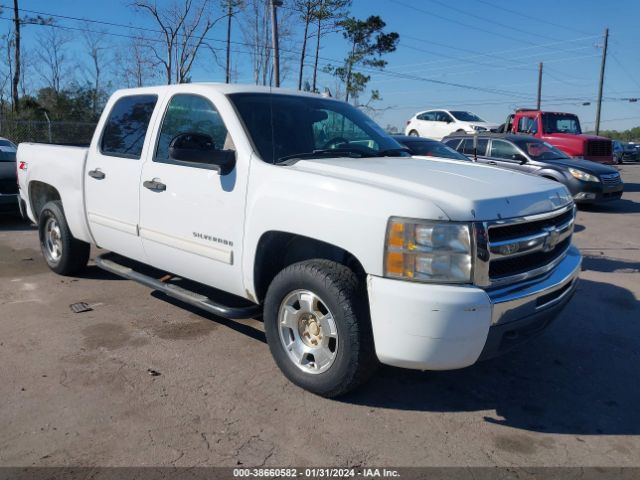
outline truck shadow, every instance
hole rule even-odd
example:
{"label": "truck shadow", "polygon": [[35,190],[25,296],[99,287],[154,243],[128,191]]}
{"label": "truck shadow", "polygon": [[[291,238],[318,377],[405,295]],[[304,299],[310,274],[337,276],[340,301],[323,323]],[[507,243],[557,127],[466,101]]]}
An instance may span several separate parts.
{"label": "truck shadow", "polygon": [[640,273],[640,262],[631,262],[599,256],[584,256],[583,259],[582,266],[583,270],[589,270],[610,273],[614,272],[627,273]]}
{"label": "truck shadow", "polygon": [[581,435],[636,435],[640,434],[640,329],[640,304],[631,292],[615,285],[582,279],[575,296],[566,309],[546,333],[513,353],[460,370],[447,372],[422,372],[383,367],[366,386],[339,400],[350,403],[392,409],[437,412],[488,412],[484,418],[486,422],[532,431]]}
{"label": "truck shadow", "polygon": [[25,231],[36,230],[36,227],[31,223],[24,220],[17,215],[11,214],[0,214],[0,231]]}

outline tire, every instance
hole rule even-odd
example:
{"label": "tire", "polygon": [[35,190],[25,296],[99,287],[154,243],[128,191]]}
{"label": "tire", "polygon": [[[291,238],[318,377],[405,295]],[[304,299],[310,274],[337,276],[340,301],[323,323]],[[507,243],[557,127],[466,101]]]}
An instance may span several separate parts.
{"label": "tire", "polygon": [[62,206],[61,201],[50,201],[43,206],[38,219],[39,236],[41,249],[46,262],[50,269],[59,275],[71,275],[84,269],[88,263],[90,251],[90,244],[81,241],[74,238],[69,229]]}
{"label": "tire", "polygon": [[[360,386],[373,374],[378,364],[375,354],[365,287],[352,270],[338,263],[329,260],[315,259],[293,264],[281,271],[274,279],[268,289],[264,309],[264,322],[267,341],[276,364],[290,381],[302,388],[327,398],[340,396]],[[301,356],[297,354],[302,350],[308,351]]]}
{"label": "tire", "polygon": [[419,133],[415,130],[411,130],[408,135],[411,136],[419,137]]}

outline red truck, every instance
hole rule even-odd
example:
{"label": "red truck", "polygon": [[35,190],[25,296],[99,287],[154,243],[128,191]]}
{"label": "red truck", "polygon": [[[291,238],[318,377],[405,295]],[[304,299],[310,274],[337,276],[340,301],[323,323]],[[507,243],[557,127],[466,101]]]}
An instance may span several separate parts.
{"label": "red truck", "polygon": [[556,147],[568,155],[577,159],[585,159],[606,164],[614,164],[612,142],[609,138],[583,134],[581,130],[579,119],[575,114],[567,113],[542,111],[533,109],[518,109],[515,113],[508,116],[502,130],[506,133],[517,133],[530,135],[541,139]]}

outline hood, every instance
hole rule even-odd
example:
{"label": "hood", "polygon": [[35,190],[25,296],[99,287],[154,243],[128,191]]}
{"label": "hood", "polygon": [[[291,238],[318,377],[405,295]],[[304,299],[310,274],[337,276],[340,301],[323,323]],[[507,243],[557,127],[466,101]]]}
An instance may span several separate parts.
{"label": "hood", "polygon": [[603,164],[594,162],[587,160],[575,160],[570,158],[568,159],[548,160],[544,162],[552,165],[556,165],[574,168],[596,175],[601,175],[618,173],[618,170]]}
{"label": "hood", "polygon": [[409,196],[436,204],[452,221],[493,220],[547,212],[572,202],[569,192],[563,185],[537,176],[472,163],[443,159],[434,160],[412,157],[344,158],[301,160],[288,168],[351,181]]}

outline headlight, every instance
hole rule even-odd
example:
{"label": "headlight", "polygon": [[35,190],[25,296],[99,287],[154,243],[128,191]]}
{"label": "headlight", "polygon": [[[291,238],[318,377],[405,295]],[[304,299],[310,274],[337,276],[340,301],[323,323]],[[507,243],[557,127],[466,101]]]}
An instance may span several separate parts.
{"label": "headlight", "polygon": [[474,125],[469,126],[475,131],[486,131],[487,129],[485,127]]}
{"label": "headlight", "polygon": [[470,224],[448,223],[437,223],[419,220],[395,218],[389,220],[387,231],[384,265],[385,276],[407,280],[430,282],[466,283],[471,282],[472,265]]}
{"label": "headlight", "polygon": [[594,182],[600,182],[599,178],[593,175],[578,169],[570,168],[568,169],[571,175],[575,178],[583,181]]}

